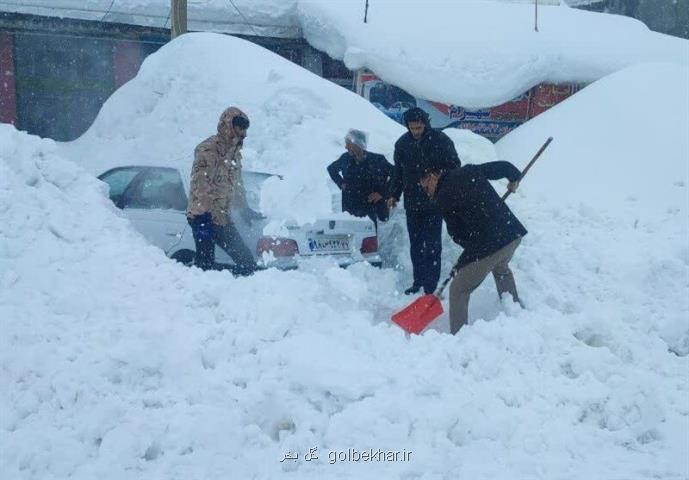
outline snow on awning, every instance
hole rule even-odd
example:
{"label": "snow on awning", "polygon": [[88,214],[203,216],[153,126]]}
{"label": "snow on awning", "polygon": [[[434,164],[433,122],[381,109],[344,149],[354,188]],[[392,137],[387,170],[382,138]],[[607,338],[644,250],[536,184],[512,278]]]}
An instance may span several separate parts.
{"label": "snow on awning", "polygon": [[[212,32],[285,38],[301,38],[301,32],[296,15],[296,0],[234,0],[230,2],[226,0],[188,0],[188,29],[194,31],[208,31]],[[0,12],[8,12],[34,15],[137,25],[156,28],[170,28],[170,0],[0,0]]]}

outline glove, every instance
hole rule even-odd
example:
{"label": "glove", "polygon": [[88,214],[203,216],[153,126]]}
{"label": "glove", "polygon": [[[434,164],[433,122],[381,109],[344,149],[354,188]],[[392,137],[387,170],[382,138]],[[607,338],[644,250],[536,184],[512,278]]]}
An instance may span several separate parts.
{"label": "glove", "polygon": [[208,213],[204,213],[204,214],[196,216],[190,219],[190,223],[197,236],[202,240],[209,240],[213,239],[214,233],[214,228],[211,215]]}
{"label": "glove", "polygon": [[376,203],[384,198],[382,196],[380,193],[376,192],[371,192],[373,193],[369,194],[367,199],[369,203]]}

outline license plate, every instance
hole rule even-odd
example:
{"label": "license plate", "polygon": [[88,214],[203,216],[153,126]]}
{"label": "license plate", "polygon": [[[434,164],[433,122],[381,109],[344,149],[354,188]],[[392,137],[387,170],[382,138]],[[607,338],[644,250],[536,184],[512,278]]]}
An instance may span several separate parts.
{"label": "license plate", "polygon": [[326,252],[350,252],[350,238],[346,235],[318,235],[320,236],[309,237],[308,242],[309,248],[311,252],[319,253]]}

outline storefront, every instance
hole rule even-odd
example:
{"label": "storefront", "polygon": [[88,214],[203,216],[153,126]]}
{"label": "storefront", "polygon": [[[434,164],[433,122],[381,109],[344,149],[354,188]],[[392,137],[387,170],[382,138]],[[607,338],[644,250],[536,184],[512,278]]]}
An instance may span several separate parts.
{"label": "storefront", "polygon": [[555,105],[582,88],[583,84],[545,84],[537,85],[513,100],[497,106],[481,109],[467,109],[460,106],[444,104],[417,98],[397,87],[383,82],[373,73],[362,71],[357,74],[356,89],[357,93],[368,99],[380,110],[395,121],[402,123],[403,114],[409,108],[417,106],[429,113],[431,124],[434,128],[454,127],[469,130],[495,141],[523,123]]}
{"label": "storefront", "polygon": [[[85,132],[92,123],[106,99],[119,87],[135,76],[145,58],[169,41],[169,29],[117,23],[0,12],[0,122],[14,124],[17,128],[39,136],[61,141],[73,140]],[[353,75],[343,64],[312,48],[301,38],[287,38],[237,35],[262,46],[346,88],[353,88]]]}

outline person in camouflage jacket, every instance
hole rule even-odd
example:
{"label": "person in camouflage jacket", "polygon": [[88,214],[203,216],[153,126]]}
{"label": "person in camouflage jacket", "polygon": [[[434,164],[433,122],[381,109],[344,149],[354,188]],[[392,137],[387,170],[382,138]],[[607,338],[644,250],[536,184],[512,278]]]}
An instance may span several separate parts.
{"label": "person in camouflage jacket", "polygon": [[195,264],[205,270],[215,267],[215,243],[227,252],[236,264],[236,272],[243,275],[249,275],[257,269],[252,253],[245,244],[231,220],[230,213],[232,207],[238,208],[243,217],[249,221],[261,218],[260,214],[249,208],[246,199],[246,194],[241,178],[241,149],[250,123],[248,117],[236,107],[230,107],[223,112],[219,120],[216,134],[206,139],[196,147],[191,175],[191,185],[187,213],[187,217],[192,230],[196,246]]}

